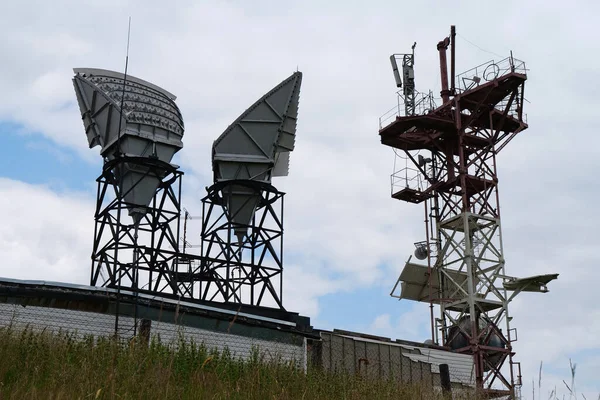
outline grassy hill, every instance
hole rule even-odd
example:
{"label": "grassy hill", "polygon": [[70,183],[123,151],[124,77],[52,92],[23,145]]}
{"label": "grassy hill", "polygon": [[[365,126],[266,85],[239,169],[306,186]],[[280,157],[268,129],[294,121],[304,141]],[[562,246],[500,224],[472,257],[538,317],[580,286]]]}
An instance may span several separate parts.
{"label": "grassy hill", "polygon": [[54,335],[29,331],[16,331],[10,328],[0,329],[0,399],[245,399],[433,399],[442,397],[433,393],[431,388],[404,385],[396,382],[366,380],[356,376],[326,374],[310,367],[306,373],[293,366],[261,362],[256,351],[248,361],[234,360],[226,350],[220,354],[200,346],[181,343],[175,348],[153,342],[148,345],[134,342],[124,345],[105,339],[77,341],[65,334]]}

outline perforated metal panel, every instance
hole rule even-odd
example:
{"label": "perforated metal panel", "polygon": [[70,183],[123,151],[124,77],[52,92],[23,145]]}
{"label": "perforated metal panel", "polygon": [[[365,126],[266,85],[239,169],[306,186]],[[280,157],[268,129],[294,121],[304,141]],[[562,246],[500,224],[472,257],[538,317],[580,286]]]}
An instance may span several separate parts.
{"label": "perforated metal panel", "polygon": [[[170,163],[175,153],[183,147],[182,138],[184,131],[183,119],[175,101],[176,97],[162,88],[138,78],[112,71],[87,68],[76,68],[73,82],[86,134],[90,148],[101,146],[101,155],[108,160],[114,159],[116,154],[146,158],[153,157],[163,162]],[[118,168],[115,172],[118,177],[120,189],[125,195],[126,202],[131,204],[130,213],[144,213],[144,207],[148,205],[163,177],[131,163],[126,163]]]}

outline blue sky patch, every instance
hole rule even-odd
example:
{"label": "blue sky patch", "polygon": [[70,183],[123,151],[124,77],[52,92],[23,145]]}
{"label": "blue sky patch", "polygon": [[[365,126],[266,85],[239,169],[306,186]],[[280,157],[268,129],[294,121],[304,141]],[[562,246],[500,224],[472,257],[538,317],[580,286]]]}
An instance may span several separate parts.
{"label": "blue sky patch", "polygon": [[50,186],[54,190],[60,191],[67,188],[71,190],[86,191],[93,190],[93,183],[99,172],[99,166],[82,161],[81,157],[72,149],[58,145],[39,133],[25,134],[22,126],[8,122],[0,121],[0,136],[2,140],[2,146],[0,146],[0,176],[32,184],[42,184]]}

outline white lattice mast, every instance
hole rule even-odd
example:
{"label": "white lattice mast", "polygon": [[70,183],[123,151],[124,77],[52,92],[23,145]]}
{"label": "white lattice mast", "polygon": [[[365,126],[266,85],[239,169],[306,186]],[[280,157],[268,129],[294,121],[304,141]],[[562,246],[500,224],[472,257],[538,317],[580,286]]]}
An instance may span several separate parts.
{"label": "white lattice mast", "polygon": [[[440,70],[442,79],[441,106],[431,108],[431,99],[424,96],[391,123],[380,129],[381,143],[403,151],[411,165],[412,176],[403,187],[391,194],[394,198],[413,203],[429,203],[429,215],[432,219],[435,237],[417,244],[416,258],[429,260],[429,266],[421,265],[408,261],[399,278],[402,283],[400,298],[439,304],[441,317],[431,323],[442,332],[442,345],[450,347],[454,351],[473,355],[476,386],[490,396],[513,396],[521,381],[515,378],[515,366],[512,342],[516,340],[515,331],[510,325],[509,302],[520,291],[545,292],[547,283],[558,275],[547,275],[518,280],[506,275],[502,241],[496,155],[514,136],[528,127],[523,117],[524,85],[527,78],[525,64],[511,56],[501,61],[487,63],[458,76],[459,87],[455,87],[454,68],[454,26],[451,35],[436,45],[440,54]],[[452,48],[450,87],[448,81],[446,51],[450,44]],[[403,174],[394,173],[396,178]]]}

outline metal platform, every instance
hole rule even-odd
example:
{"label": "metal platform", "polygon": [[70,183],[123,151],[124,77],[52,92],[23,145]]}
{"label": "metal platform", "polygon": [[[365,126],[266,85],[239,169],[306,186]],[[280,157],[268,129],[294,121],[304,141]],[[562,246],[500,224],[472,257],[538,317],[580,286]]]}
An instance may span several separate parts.
{"label": "metal platform", "polygon": [[396,199],[405,201],[410,202],[416,204],[420,203],[432,197],[432,193],[426,193],[410,188],[405,188],[392,194],[392,197]]}
{"label": "metal platform", "polygon": [[[445,140],[458,139],[458,134],[452,111],[453,104],[458,104],[460,109],[469,113],[461,112],[461,126],[469,125],[480,130],[489,129],[501,129],[506,132],[513,132],[526,129],[527,125],[508,113],[504,113],[497,108],[490,110],[489,107],[496,107],[513,91],[525,82],[527,75],[511,72],[495,80],[475,87],[455,96],[452,102],[447,103],[424,115],[415,115],[399,117],[379,131],[382,144],[407,151],[412,150],[439,150],[435,142],[442,136]],[[462,137],[466,145],[481,149],[498,144],[502,137],[486,137],[464,133]],[[458,140],[454,148],[454,155],[458,155]],[[484,110],[492,112],[481,112]]]}

